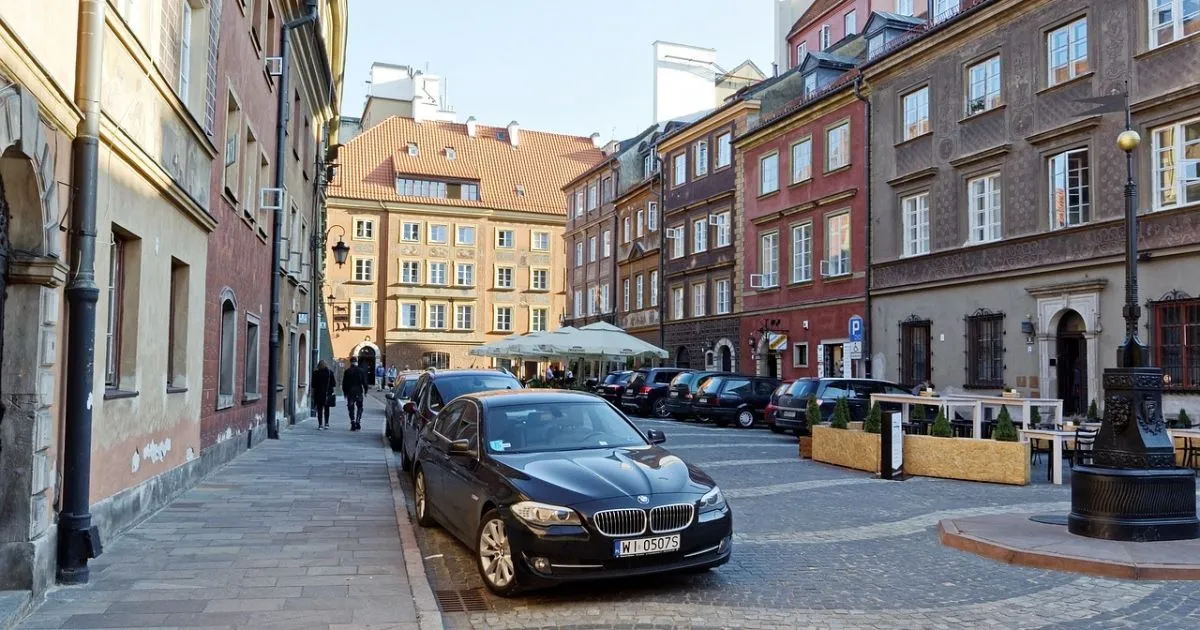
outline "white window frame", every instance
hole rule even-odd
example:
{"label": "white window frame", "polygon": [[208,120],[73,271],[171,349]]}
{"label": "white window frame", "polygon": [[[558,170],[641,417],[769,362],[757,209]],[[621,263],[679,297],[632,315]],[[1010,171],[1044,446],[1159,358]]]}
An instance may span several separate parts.
{"label": "white window frame", "polygon": [[698,140],[694,146],[695,157],[694,162],[694,176],[699,177],[707,176],[708,171],[708,163],[709,159],[708,144],[707,140]]}
{"label": "white window frame", "polygon": [[778,274],[779,270],[779,234],[777,230],[760,235],[759,260],[759,269],[762,276],[762,288],[778,287],[779,282]]}
{"label": "white window frame", "polygon": [[[967,94],[965,116],[977,115],[994,109],[1001,104],[1002,92],[1002,71],[1000,54],[997,54],[972,65],[967,70]],[[975,109],[976,104],[981,105],[982,109]]]}
{"label": "white window frame", "polygon": [[455,280],[456,286],[474,286],[475,282],[475,265],[472,263],[460,263],[455,264]]}
{"label": "white window frame", "polygon": [[658,205],[656,201],[649,201],[647,207],[647,229],[652,232],[657,231],[658,227]]}
{"label": "white window frame", "polygon": [[[443,302],[436,302],[426,304],[426,329],[437,330],[442,330],[448,328],[448,313],[447,304]],[[435,314],[435,309],[440,310],[440,320]]]}
{"label": "white window frame", "polygon": [[687,156],[686,151],[677,154],[672,157],[673,170],[672,175],[672,186],[678,186],[683,185],[686,181]]}
{"label": "white window frame", "polygon": [[354,282],[373,282],[374,278],[375,256],[354,256],[352,259],[352,277]]}
{"label": "white window frame", "polygon": [[732,309],[732,304],[731,281],[727,279],[720,279],[715,282],[716,312],[717,315],[723,315],[731,313]]}
{"label": "white window frame", "polygon": [[731,214],[730,210],[716,214],[716,217],[715,244],[714,248],[726,247],[732,244]]}
{"label": "white window frame", "polygon": [[612,231],[607,229],[602,234],[602,258],[609,258],[612,254]]}
{"label": "white window frame", "polygon": [[[370,300],[351,300],[350,312],[351,320],[350,326],[354,328],[369,328],[372,326],[373,316],[372,308],[373,304]],[[364,322],[360,314],[359,307],[365,307],[366,317]]]}
{"label": "white window frame", "polygon": [[197,10],[191,6],[190,0],[182,0],[181,22],[180,26],[179,59],[178,95],[186,106],[189,102],[191,70],[191,41],[193,21],[193,13]]}
{"label": "white window frame", "polygon": [[[1090,62],[1088,28],[1088,18],[1085,16],[1047,32],[1046,40],[1047,86],[1053,86],[1066,82],[1090,72]],[[1058,77],[1059,70],[1065,70],[1064,76]],[[1079,36],[1082,28],[1082,37]],[[1061,41],[1056,43],[1060,37]]]}
{"label": "white window frame", "polygon": [[960,10],[961,0],[932,0],[933,4],[930,17],[932,22],[937,23],[945,21],[958,14]]}
{"label": "white window frame", "polygon": [[791,183],[798,183],[812,179],[813,174],[812,161],[812,137],[808,136],[791,145]]}
{"label": "white window frame", "polygon": [[707,315],[707,287],[706,283],[696,283],[691,285],[692,293],[692,317],[703,317]]}
{"label": "white window frame", "polygon": [[693,254],[705,252],[708,248],[708,225],[707,216],[705,218],[694,220],[692,224],[692,234],[693,238],[692,251]]}
{"label": "white window frame", "polygon": [[622,242],[627,244],[631,242],[632,237],[631,220],[630,216],[624,216],[622,222]]}
{"label": "white window frame", "polygon": [[530,268],[530,288],[534,291],[548,291],[550,287],[549,273],[549,269],[543,268]]}
{"label": "white window frame", "polygon": [[851,130],[849,121],[845,121],[830,128],[826,132],[826,172],[834,171],[847,166],[851,164]]}
{"label": "white window frame", "polygon": [[637,274],[635,281],[635,297],[634,301],[636,310],[640,310],[644,308],[644,274]]}
{"label": "white window frame", "polygon": [[732,132],[727,131],[717,135],[717,152],[715,170],[719,170],[732,164]]}
{"label": "white window frame", "polygon": [[550,232],[546,231],[540,231],[536,230],[531,232],[531,251],[548,251],[552,248],[550,247],[551,239]]}
{"label": "white window frame", "polygon": [[858,33],[857,17],[856,12],[853,9],[844,14],[843,18],[844,26],[844,36],[854,35]]}
{"label": "white window frame", "polygon": [[623,292],[622,309],[625,312],[629,312],[631,305],[631,282],[630,278],[624,278],[622,282],[622,294]]}
{"label": "white window frame", "polygon": [[[513,320],[513,307],[509,306],[496,306],[494,309],[494,316],[493,329],[498,332],[510,332],[514,329]],[[502,326],[502,314],[504,314],[504,323]]]}
{"label": "white window frame", "polygon": [[596,209],[599,203],[598,198],[598,184],[594,182],[589,184],[587,190],[587,199],[588,197],[587,209],[589,212]]}
{"label": "white window frame", "polygon": [[[849,275],[852,269],[852,241],[850,215],[848,211],[832,214],[826,217],[825,224],[825,257],[827,264],[827,277],[837,277]],[[835,250],[834,222],[844,223],[838,231],[844,232],[845,248]]]}
{"label": "white window frame", "polygon": [[779,156],[778,152],[773,152],[759,158],[759,196],[770,194],[779,190]]}
{"label": "white window frame", "polygon": [[[495,288],[504,289],[510,289],[514,288],[515,278],[514,273],[515,271],[513,267],[505,266],[497,266],[494,277],[494,284]],[[507,279],[507,283],[501,282]]]}
{"label": "white window frame", "polygon": [[[400,278],[401,284],[418,285],[421,283],[422,271],[422,261],[418,260],[401,260],[400,267]],[[411,274],[407,273],[409,269],[413,270]]]}
{"label": "white window frame", "polygon": [[[398,308],[398,327],[404,329],[416,329],[420,327],[420,303],[413,301],[404,301],[399,303]],[[412,317],[411,323],[406,323],[406,315],[411,313]]]}
{"label": "white window frame", "polygon": [[[1200,202],[1200,198],[1187,201],[1188,183],[1200,183],[1200,161],[1181,159],[1189,150],[1200,151],[1200,139],[1189,143],[1185,141],[1186,134],[1185,127],[1193,125],[1200,126],[1200,118],[1193,118],[1161,126],[1152,130],[1152,159],[1154,196],[1153,210],[1160,210],[1193,205]],[[1165,180],[1170,180],[1170,190],[1175,200],[1164,203],[1165,194],[1169,191],[1162,185]],[[1170,133],[1170,146],[1164,146],[1163,136]],[[1188,167],[1198,178],[1189,178]]]}
{"label": "white window frame", "polygon": [[808,348],[808,342],[792,342],[793,354],[793,367],[801,368],[805,368],[809,367]]}
{"label": "white window frame", "polygon": [[575,213],[575,217],[582,217],[585,212],[585,192],[581,189],[574,192]]}
{"label": "white window frame", "polygon": [[967,184],[967,191],[969,222],[969,244],[978,244],[998,241],[1002,235],[1002,203],[999,171],[970,179]]}
{"label": "white window frame", "polygon": [[438,286],[448,286],[449,282],[448,274],[449,268],[448,262],[444,261],[429,261],[426,266],[427,270],[428,284]]}
{"label": "white window frame", "polygon": [[496,233],[496,247],[499,249],[511,249],[515,248],[515,230],[511,229],[503,229],[497,228]]}
{"label": "white window frame", "polygon": [[476,243],[476,227],[467,225],[456,225],[456,245],[465,246],[474,246]]}
{"label": "white window frame", "polygon": [[929,86],[925,85],[904,95],[902,99],[903,125],[903,139],[907,141],[929,133],[931,129],[931,124],[929,114],[929,102],[930,90]]}
{"label": "white window frame", "polygon": [[574,308],[573,312],[575,317],[581,317],[583,314],[583,291],[577,288],[574,292]]}
{"label": "white window frame", "polygon": [[455,311],[454,330],[474,330],[474,305],[470,304],[455,304]]}
{"label": "white window frame", "polygon": [[649,302],[651,307],[657,307],[659,304],[659,278],[658,271],[651,271],[649,283],[650,283],[650,298]]}
{"label": "white window frame", "polygon": [[597,262],[599,256],[598,239],[599,238],[595,235],[589,237],[588,242],[588,261],[592,263]]}
{"label": "white window frame", "polygon": [[670,259],[677,259],[684,256],[686,247],[685,242],[687,229],[685,223],[672,228],[675,232],[675,236],[671,241],[671,250]]}
{"label": "white window frame", "polygon": [[811,220],[806,222],[791,226],[791,256],[792,260],[791,283],[808,282],[812,280],[812,274],[813,258],[812,254],[813,242],[813,224]]}
{"label": "white window frame", "polygon": [[402,242],[420,242],[421,224],[418,222],[402,222],[401,239]]}
{"label": "white window frame", "polygon": [[929,191],[901,198],[902,218],[903,257],[908,257],[928,254],[930,250],[930,238]]}
{"label": "white window frame", "polygon": [[575,266],[578,267],[584,265],[584,245],[583,241],[579,241],[575,243]]}
{"label": "white window frame", "polygon": [[605,314],[611,312],[610,292],[610,285],[606,283],[599,286],[599,299],[600,313]]}
{"label": "white window frame", "polygon": [[685,290],[683,286],[672,287],[672,315],[674,320],[682,320],[685,316]]}
{"label": "white window frame", "polygon": [[905,16],[913,16],[914,12],[914,0],[897,0],[896,5],[896,13]]}
{"label": "white window frame", "polygon": [[[1086,224],[1091,220],[1092,199],[1090,150],[1086,147],[1082,147],[1064,151],[1049,157],[1047,161],[1049,191],[1049,224],[1052,229],[1059,229]],[[1083,169],[1071,169],[1072,159],[1083,155]],[[1057,216],[1058,212],[1059,190],[1061,190],[1062,206],[1062,217]],[[1078,186],[1072,187],[1072,181],[1076,182]],[[1073,196],[1077,203],[1071,204]]]}
{"label": "white window frame", "polygon": [[375,221],[372,219],[364,219],[356,218],[354,221],[354,232],[351,240],[366,241],[374,241],[374,233]]}
{"label": "white window frame", "polygon": [[804,60],[808,53],[806,40],[801,42],[797,43],[795,48],[796,52],[796,60],[795,65],[798,66],[802,64]]}
{"label": "white window frame", "polygon": [[[429,223],[427,229],[427,242],[430,244],[448,244],[449,236],[449,224],[439,224]],[[442,228],[442,235],[440,239],[435,236],[435,232],[437,228]]]}
{"label": "white window frame", "polygon": [[[1154,49],[1196,34],[1195,32],[1190,34],[1184,34],[1185,24],[1195,21],[1200,20],[1200,11],[1187,15],[1183,14],[1183,0],[1148,0],[1147,4],[1149,13],[1148,24],[1149,29],[1148,40],[1150,49]],[[1170,23],[1159,22],[1156,17],[1156,13],[1160,13],[1165,8],[1169,13]],[[1164,32],[1169,28],[1171,33],[1169,40],[1159,41],[1156,35],[1160,31]]]}
{"label": "white window frame", "polygon": [[829,48],[831,44],[831,28],[829,24],[823,24],[819,30],[819,47],[821,51],[823,51]]}
{"label": "white window frame", "polygon": [[529,332],[544,332],[548,330],[549,322],[549,310],[544,307],[531,307],[530,312],[530,321]]}
{"label": "white window frame", "polygon": [[641,209],[636,211],[635,233],[637,238],[642,238],[645,234],[645,211]]}

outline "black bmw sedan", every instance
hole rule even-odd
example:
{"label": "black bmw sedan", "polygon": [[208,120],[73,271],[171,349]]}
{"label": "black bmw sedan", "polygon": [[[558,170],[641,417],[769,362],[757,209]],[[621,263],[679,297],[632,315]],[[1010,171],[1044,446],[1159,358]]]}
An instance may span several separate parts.
{"label": "black bmw sedan", "polygon": [[422,527],[439,523],[473,550],[481,577],[492,592],[506,597],[524,588],[568,581],[618,577],[684,570],[703,571],[726,563],[731,555],[732,513],[721,492],[708,475],[659,446],[666,438],[659,430],[643,433],[609,403],[588,393],[525,390],[467,394],[447,405],[421,433],[414,475],[416,517]]}

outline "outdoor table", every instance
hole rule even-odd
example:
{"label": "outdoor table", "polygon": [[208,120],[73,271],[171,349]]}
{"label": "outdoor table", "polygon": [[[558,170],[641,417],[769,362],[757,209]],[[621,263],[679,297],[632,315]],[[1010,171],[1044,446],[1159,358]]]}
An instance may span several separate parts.
{"label": "outdoor table", "polygon": [[[1200,427],[1195,428],[1181,429],[1168,429],[1168,434],[1171,439],[1173,448],[1177,448],[1175,442],[1176,439],[1189,439],[1200,440]],[[1193,467],[1195,464],[1193,461]]]}
{"label": "outdoor table", "polygon": [[1054,485],[1062,485],[1063,445],[1065,440],[1074,438],[1075,430],[1026,429],[1019,430],[1023,442],[1028,442],[1029,438],[1048,439],[1052,442],[1051,457],[1051,480]]}

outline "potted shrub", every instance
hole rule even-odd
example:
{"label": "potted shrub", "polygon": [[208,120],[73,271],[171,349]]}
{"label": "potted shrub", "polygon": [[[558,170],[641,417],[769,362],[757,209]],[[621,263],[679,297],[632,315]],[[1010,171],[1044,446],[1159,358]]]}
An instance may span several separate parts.
{"label": "potted shrub", "polygon": [[1039,409],[1035,406],[1031,406],[1030,409],[1028,422],[1026,426],[1027,428],[1034,429],[1042,422]]}
{"label": "potted shrub", "polygon": [[1178,415],[1177,422],[1179,428],[1191,428],[1191,422],[1185,410],[1181,408]]}
{"label": "potted shrub", "polygon": [[819,405],[817,404],[815,396],[810,395],[808,401],[806,409],[806,420],[807,430],[799,436],[799,452],[801,458],[812,458],[812,428],[821,423],[821,414]]}
{"label": "potted shrub", "polygon": [[1006,398],[1020,398],[1020,393],[1016,389],[1011,387],[1005,386],[1003,391],[1002,396]]}
{"label": "potted shrub", "polygon": [[945,414],[943,409],[939,409],[938,414],[930,430],[930,435],[934,437],[952,437],[953,433],[951,425]]}
{"label": "potted shrub", "polygon": [[864,423],[863,430],[868,433],[872,433],[877,434],[881,433],[882,427],[882,411],[878,402],[874,402]]}
{"label": "potted shrub", "polygon": [[1019,441],[1019,434],[1012,421],[1006,406],[1002,406],[997,422],[997,424],[992,434],[992,438],[998,441],[1015,442]]}
{"label": "potted shrub", "polygon": [[847,400],[844,396],[837,400],[831,420],[831,428],[840,429],[849,429],[850,413]]}
{"label": "potted shrub", "polygon": [[1092,423],[1096,422],[1100,422],[1100,418],[1096,401],[1093,399],[1090,403],[1087,412],[1087,421]]}

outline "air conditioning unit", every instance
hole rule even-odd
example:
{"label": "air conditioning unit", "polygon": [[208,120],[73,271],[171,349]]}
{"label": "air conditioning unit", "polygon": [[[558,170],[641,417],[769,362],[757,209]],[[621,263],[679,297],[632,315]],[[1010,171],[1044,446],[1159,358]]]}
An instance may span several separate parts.
{"label": "air conditioning unit", "polygon": [[664,231],[666,238],[671,239],[675,239],[683,237],[682,231],[683,232],[682,228],[668,228]]}
{"label": "air conditioning unit", "polygon": [[259,210],[274,210],[283,208],[286,194],[284,189],[280,188],[264,188],[260,190]]}
{"label": "air conditioning unit", "polygon": [[764,274],[751,274],[750,279],[750,284],[751,288],[756,289],[760,289],[765,288],[764,279]]}
{"label": "air conditioning unit", "polygon": [[265,60],[265,64],[268,75],[272,77],[280,77],[283,73],[283,57],[267,57]]}

